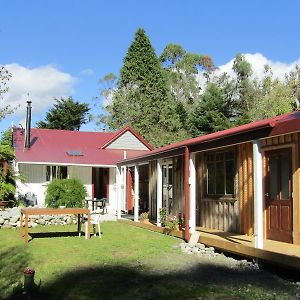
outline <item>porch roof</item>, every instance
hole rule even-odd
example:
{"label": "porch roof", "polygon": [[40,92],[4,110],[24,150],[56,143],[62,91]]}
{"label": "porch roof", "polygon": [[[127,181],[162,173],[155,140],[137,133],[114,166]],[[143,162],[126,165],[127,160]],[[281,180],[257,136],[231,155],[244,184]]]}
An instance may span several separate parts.
{"label": "porch roof", "polygon": [[19,128],[14,128],[13,137],[13,141],[16,154],[16,160],[20,163],[35,163],[33,164],[42,163],[72,165],[109,166],[114,166],[118,160],[124,159],[124,155],[129,158],[135,157],[139,155],[144,154],[149,151],[143,150],[109,149],[103,149],[103,146],[113,139],[120,135],[122,131],[114,133],[110,132],[87,132],[60,130],[31,128],[31,147],[28,149],[24,147],[24,142],[25,134],[23,129]]}
{"label": "porch roof", "polygon": [[267,119],[261,120],[236,127],[189,139],[161,147],[140,156],[118,161],[117,164],[119,166],[154,160],[154,159],[165,158],[184,154],[185,147],[189,147],[190,152],[197,152],[210,149],[238,144],[257,139],[280,135],[293,132],[300,131],[300,111],[293,112]]}

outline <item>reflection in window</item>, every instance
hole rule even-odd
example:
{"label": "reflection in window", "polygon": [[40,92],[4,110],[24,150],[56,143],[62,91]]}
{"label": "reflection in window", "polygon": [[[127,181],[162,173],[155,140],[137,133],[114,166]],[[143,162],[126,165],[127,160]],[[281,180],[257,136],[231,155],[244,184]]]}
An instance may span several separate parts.
{"label": "reflection in window", "polygon": [[224,195],[233,195],[234,193],[235,162],[234,161],[235,155],[234,151],[227,151],[225,152],[219,152],[211,153],[207,155],[207,195],[217,195],[219,196]]}
{"label": "reflection in window", "polygon": [[46,181],[50,181],[54,179],[66,179],[67,177],[67,166],[46,166]]}

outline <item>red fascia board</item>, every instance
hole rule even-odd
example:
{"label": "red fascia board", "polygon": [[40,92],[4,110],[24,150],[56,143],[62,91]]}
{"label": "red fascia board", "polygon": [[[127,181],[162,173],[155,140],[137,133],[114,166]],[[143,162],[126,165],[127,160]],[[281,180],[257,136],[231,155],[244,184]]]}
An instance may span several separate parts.
{"label": "red fascia board", "polygon": [[139,140],[150,150],[152,150],[155,148],[150,144],[137,132],[132,128],[128,126],[124,128],[116,133],[116,135],[107,142],[100,148],[104,149],[107,148],[107,147],[120,137],[126,132],[129,131]]}

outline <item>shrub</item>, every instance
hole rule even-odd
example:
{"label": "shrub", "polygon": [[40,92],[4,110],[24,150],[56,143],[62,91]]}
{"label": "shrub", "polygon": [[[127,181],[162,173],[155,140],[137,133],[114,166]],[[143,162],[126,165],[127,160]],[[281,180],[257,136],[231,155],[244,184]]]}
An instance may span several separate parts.
{"label": "shrub", "polygon": [[168,216],[167,211],[165,207],[161,208],[159,212],[160,216],[160,220],[162,227],[165,227],[167,224],[167,220]]}
{"label": "shrub", "polygon": [[86,194],[86,190],[83,184],[79,180],[75,179],[55,179],[47,185],[46,196],[45,201],[48,207],[56,207],[60,206],[73,207],[81,207],[84,205],[84,201]]}

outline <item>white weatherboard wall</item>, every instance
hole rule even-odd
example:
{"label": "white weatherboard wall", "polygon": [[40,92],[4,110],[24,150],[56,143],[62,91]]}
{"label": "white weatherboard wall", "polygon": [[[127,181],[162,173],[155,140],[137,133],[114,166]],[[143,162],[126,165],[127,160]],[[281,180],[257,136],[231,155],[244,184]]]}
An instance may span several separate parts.
{"label": "white weatherboard wall", "polygon": [[144,150],[149,150],[144,144],[129,131],[126,131],[125,133],[118,138],[108,146],[105,148],[110,149],[121,149]]}
{"label": "white weatherboard wall", "polygon": [[87,198],[91,198],[92,196],[92,167],[74,166],[68,166],[68,174],[69,178],[72,178],[80,180],[84,185],[86,189],[87,193]]}
{"label": "white weatherboard wall", "polygon": [[37,197],[37,201],[38,205],[44,205],[45,200],[46,180],[46,167],[47,166],[43,165],[18,164],[19,172],[19,173],[25,177],[25,182],[23,183],[19,181],[17,183],[17,193],[23,195],[24,195],[29,192],[34,193]]}

